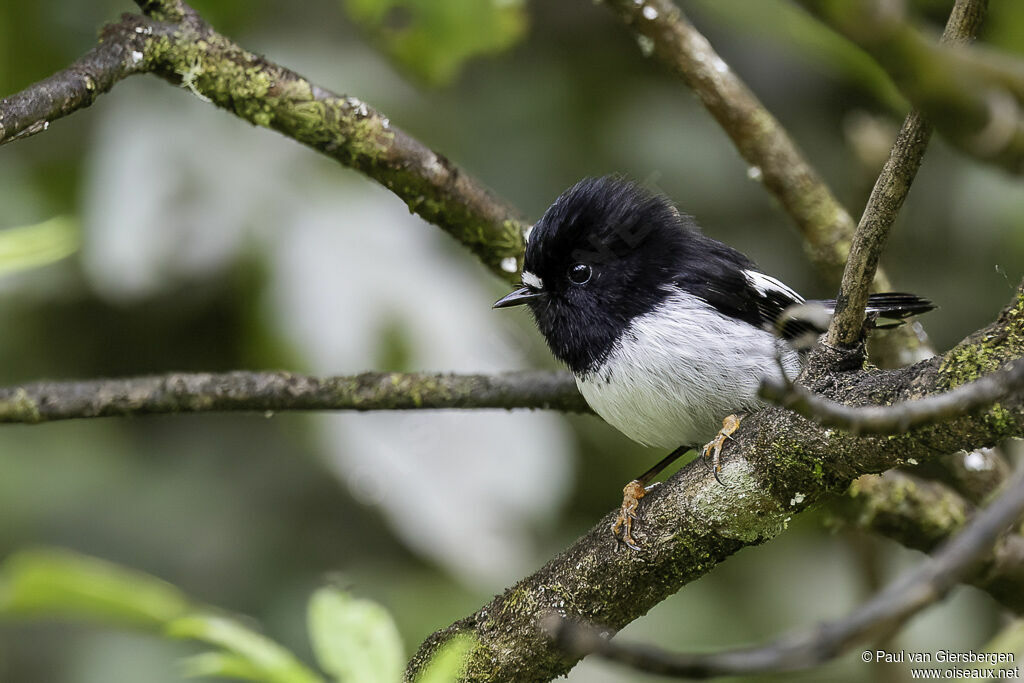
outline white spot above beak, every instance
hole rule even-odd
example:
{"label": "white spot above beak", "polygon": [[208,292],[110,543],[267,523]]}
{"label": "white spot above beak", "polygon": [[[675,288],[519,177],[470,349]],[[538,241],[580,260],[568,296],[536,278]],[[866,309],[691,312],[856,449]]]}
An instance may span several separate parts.
{"label": "white spot above beak", "polygon": [[542,279],[531,272],[523,270],[521,278],[523,284],[533,289],[542,290],[544,286]]}

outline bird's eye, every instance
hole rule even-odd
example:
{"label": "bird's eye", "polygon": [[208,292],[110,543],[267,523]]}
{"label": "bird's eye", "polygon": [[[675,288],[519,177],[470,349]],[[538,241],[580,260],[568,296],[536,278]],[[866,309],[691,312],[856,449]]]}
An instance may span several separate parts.
{"label": "bird's eye", "polygon": [[569,267],[568,274],[569,280],[575,284],[581,285],[586,283],[591,278],[592,270],[590,266],[582,263],[577,263]]}

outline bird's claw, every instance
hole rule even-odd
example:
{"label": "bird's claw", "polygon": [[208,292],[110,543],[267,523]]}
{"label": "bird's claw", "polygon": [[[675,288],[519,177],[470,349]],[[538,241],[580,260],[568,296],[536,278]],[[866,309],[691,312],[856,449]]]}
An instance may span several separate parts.
{"label": "bird's claw", "polygon": [[645,496],[649,489],[639,480],[633,480],[626,485],[623,490],[623,500],[617,517],[611,528],[613,535],[626,546],[634,550],[640,550],[632,535],[633,522],[639,518],[637,512],[640,499]]}
{"label": "bird's claw", "polygon": [[712,471],[719,484],[726,486],[719,475],[722,470],[721,463],[721,451],[727,439],[732,439],[732,435],[738,428],[742,418],[735,415],[730,415],[723,419],[723,426],[716,436],[707,444],[703,448],[701,454],[701,458],[706,467],[710,459],[712,466]]}

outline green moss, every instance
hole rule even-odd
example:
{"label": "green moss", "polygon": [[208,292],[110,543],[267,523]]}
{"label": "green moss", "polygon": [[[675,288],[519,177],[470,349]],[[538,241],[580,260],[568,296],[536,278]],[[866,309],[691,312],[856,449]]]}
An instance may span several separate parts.
{"label": "green moss", "polygon": [[522,587],[515,587],[507,593],[502,602],[501,613],[505,615],[522,612],[532,613],[535,606],[535,601],[531,592],[528,588]]}
{"label": "green moss", "polygon": [[992,430],[996,434],[1001,438],[1005,436],[1010,436],[1016,433],[1017,424],[1014,418],[1014,414],[999,403],[994,403],[984,417],[984,421]]}
{"label": "green moss", "polygon": [[965,344],[950,351],[944,359],[939,369],[939,386],[945,388],[953,388],[974,381],[984,374],[998,368],[998,356],[982,342],[978,344]]}
{"label": "green moss", "polygon": [[43,421],[38,405],[23,388],[18,388],[12,398],[0,402],[0,422],[38,423]]}
{"label": "green moss", "polygon": [[824,471],[822,466],[820,462],[815,461],[812,469],[812,474],[817,481],[823,482],[824,478]]}
{"label": "green moss", "polygon": [[1017,300],[1013,306],[1006,310],[1000,321],[1004,323],[1003,332],[997,335],[988,335],[961,345],[948,352],[939,369],[939,387],[951,388],[974,381],[981,376],[997,369],[1012,357],[1019,356],[1024,349],[1024,292],[1018,292]]}

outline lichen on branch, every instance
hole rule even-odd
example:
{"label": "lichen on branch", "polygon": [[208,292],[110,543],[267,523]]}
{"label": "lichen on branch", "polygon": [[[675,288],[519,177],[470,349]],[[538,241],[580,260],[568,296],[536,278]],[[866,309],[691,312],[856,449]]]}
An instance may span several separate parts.
{"label": "lichen on branch", "polygon": [[57,382],[38,382],[0,389],[0,422],[33,424],[59,420],[102,417],[237,411],[262,412],[268,411],[351,410],[355,411],[472,408],[540,408],[576,412],[590,411],[568,373],[541,371],[510,372],[492,375],[366,372],[356,375],[321,378],[280,371],[238,371],[226,373],[177,373],[145,377]]}

